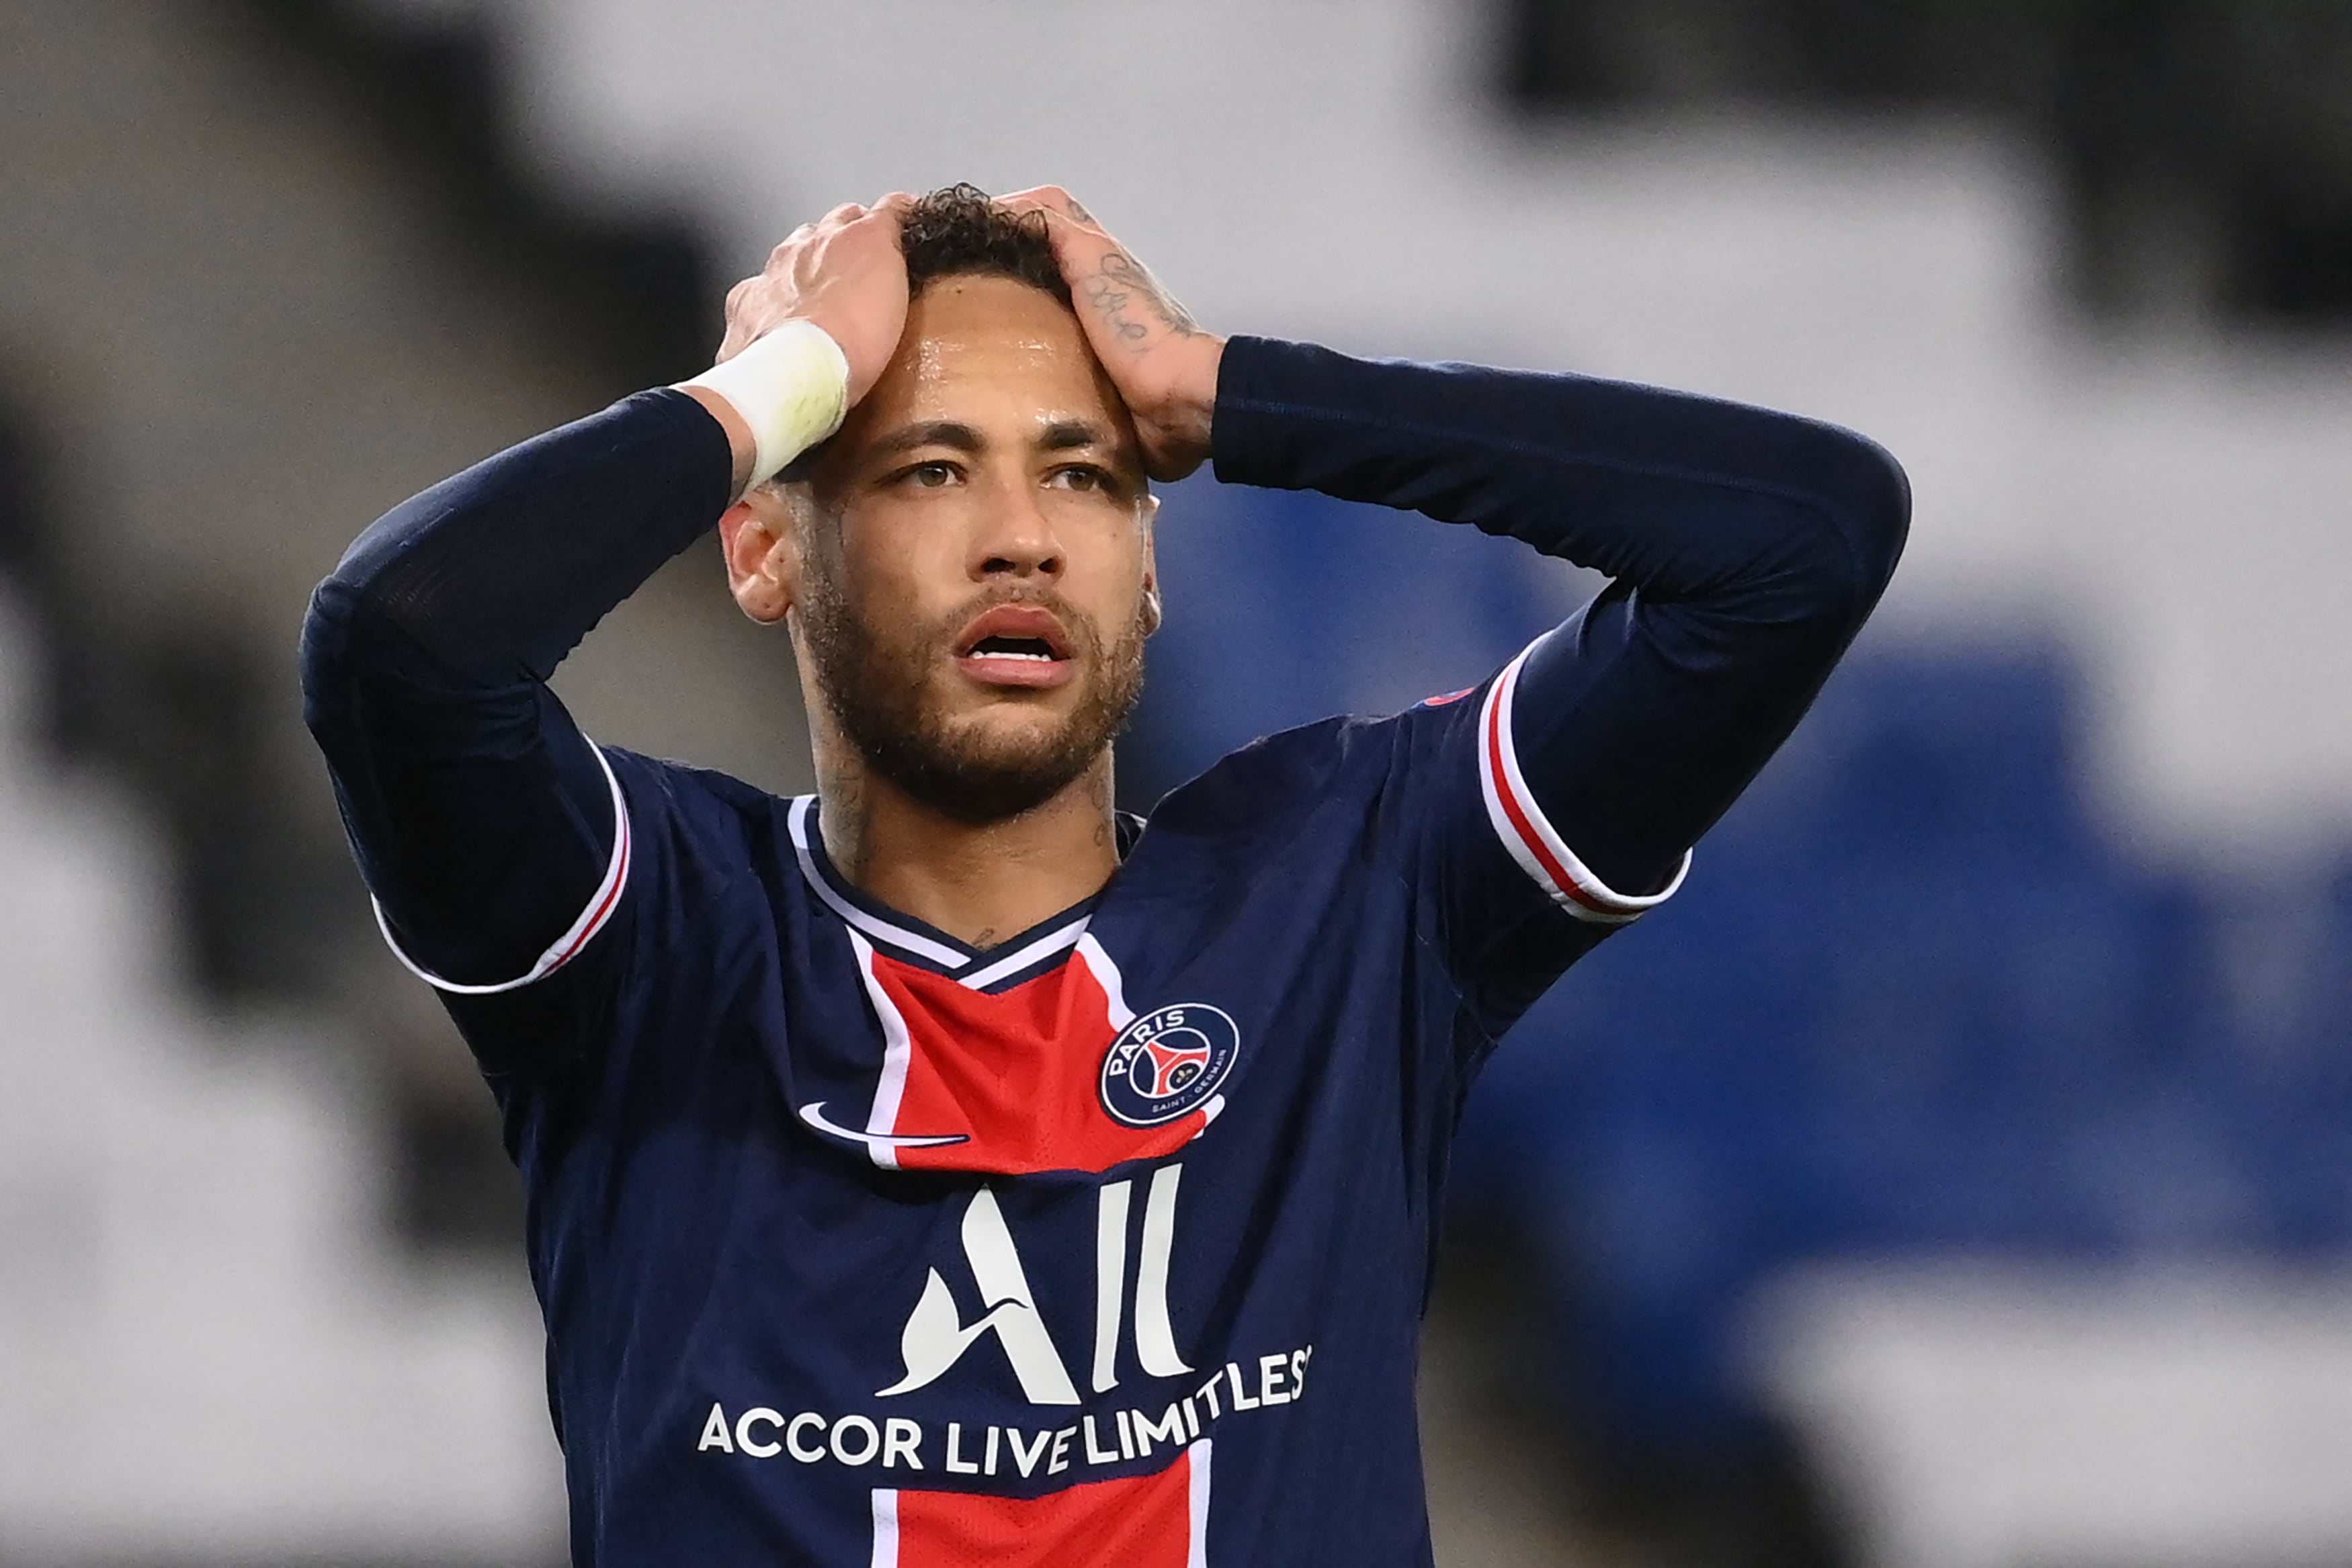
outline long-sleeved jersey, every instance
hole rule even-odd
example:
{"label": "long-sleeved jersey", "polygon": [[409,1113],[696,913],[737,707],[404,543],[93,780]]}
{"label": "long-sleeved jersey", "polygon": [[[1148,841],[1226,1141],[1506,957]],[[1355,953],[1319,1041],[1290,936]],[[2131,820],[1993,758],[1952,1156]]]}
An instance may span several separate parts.
{"label": "long-sleeved jersey", "polygon": [[548,1326],[551,1405],[567,1460],[575,1562],[607,1566],[675,1563],[1272,1565],[1429,1563],[1413,1396],[1415,1349],[1450,1143],[1466,1089],[1494,1040],[1581,954],[1673,892],[1698,839],[1788,733],[1885,587],[1907,526],[1907,487],[1890,458],[1859,436],[1790,416],[1591,378],[1355,360],[1308,346],[1237,337],[1225,349],[1213,431],[1219,478],[1411,507],[1601,570],[1612,586],[1478,687],[1386,718],[1335,718],[1255,743],[1123,824],[1119,869],[1094,897],[984,951],[879,904],[827,862],[815,799],[781,800],[726,777],[588,743],[544,683],[563,653],[667,558],[709,530],[730,498],[730,453],[717,422],[678,392],[649,392],[488,461],[401,507],[364,535],[316,597],[303,643],[309,720],[330,761],[355,852],[396,952],[440,989],[498,1097],[528,1191],[530,1269]]}

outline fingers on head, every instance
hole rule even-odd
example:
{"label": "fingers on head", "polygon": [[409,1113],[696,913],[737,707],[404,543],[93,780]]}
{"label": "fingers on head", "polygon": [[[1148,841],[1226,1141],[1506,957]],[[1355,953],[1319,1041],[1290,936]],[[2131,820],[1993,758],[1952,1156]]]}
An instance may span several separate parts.
{"label": "fingers on head", "polygon": [[772,251],[772,259],[782,259],[822,232],[837,230],[870,217],[899,217],[918,200],[912,193],[893,191],[870,206],[856,203],[845,203],[834,207],[816,222],[800,224]]}
{"label": "fingers on head", "polygon": [[1024,210],[1042,210],[1051,216],[1063,216],[1083,223],[1091,223],[1091,215],[1067,191],[1057,185],[1042,185],[999,199],[1003,204]]}
{"label": "fingers on head", "polygon": [[1040,187],[1034,190],[998,199],[998,204],[1024,218],[1034,217],[1044,225],[1045,232],[1057,246],[1084,229],[1069,214],[1063,204],[1067,198],[1058,187]]}
{"label": "fingers on head", "polygon": [[892,192],[864,210],[864,216],[867,221],[887,225],[895,229],[899,228],[917,201],[913,194],[903,192]]}
{"label": "fingers on head", "polygon": [[850,203],[835,206],[815,223],[803,223],[795,227],[772,252],[772,261],[782,260],[821,233],[837,230],[866,216],[867,209],[859,204]]}

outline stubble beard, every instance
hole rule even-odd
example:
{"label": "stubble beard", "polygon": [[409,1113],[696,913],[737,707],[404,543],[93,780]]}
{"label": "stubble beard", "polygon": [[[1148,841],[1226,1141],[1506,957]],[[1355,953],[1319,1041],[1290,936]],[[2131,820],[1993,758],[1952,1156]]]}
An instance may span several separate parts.
{"label": "stubble beard", "polygon": [[[1146,631],[1143,608],[1115,643],[1107,642],[1094,622],[1051,591],[982,595],[936,624],[898,632],[860,618],[830,580],[820,580],[801,607],[803,636],[824,704],[839,731],[872,770],[928,808],[958,821],[980,826],[1017,817],[1052,800],[1085,773],[1124,727],[1141,695]],[[950,723],[937,701],[936,684],[957,633],[982,611],[1004,603],[1037,604],[1053,612],[1070,632],[1081,668],[1079,705],[1053,730]]]}

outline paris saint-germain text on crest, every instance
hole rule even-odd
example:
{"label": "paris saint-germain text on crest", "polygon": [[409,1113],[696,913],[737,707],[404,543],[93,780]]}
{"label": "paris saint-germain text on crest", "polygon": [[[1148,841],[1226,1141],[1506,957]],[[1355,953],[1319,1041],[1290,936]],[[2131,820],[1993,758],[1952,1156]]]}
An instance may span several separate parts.
{"label": "paris saint-germain text on crest", "polygon": [[1228,1074],[1238,1051],[1238,1030],[1224,1011],[1201,1002],[1166,1006],[1134,1019],[1117,1037],[1104,1058],[1099,1093],[1105,1112],[1125,1125],[1141,1128],[1167,1124],[1205,1104],[1217,1092]]}

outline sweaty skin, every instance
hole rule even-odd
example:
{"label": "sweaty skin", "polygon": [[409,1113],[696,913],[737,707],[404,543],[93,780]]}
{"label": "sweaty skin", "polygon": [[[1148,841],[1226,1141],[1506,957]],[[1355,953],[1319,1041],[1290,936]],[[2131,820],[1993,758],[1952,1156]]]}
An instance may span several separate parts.
{"label": "sweaty skin", "polygon": [[[1012,278],[967,277],[938,280],[912,303],[898,350],[802,485],[759,486],[722,523],[734,594],[754,620],[789,622],[810,712],[827,852],[860,885],[887,904],[967,940],[1023,929],[1097,892],[1115,868],[1109,738],[1139,676],[1139,636],[1158,622],[1150,497],[1133,419],[1075,316],[1045,293]],[[837,703],[905,704],[900,718],[959,756],[1012,761],[1083,746],[1074,775],[1039,804],[996,821],[960,821],[898,786],[845,731]],[[972,654],[967,644],[982,614],[1010,605],[1035,622],[1009,629],[1048,640],[1062,656],[1047,661]],[[864,663],[883,666],[878,688],[861,666],[828,683],[811,621],[827,593],[830,612],[855,622]]]}

